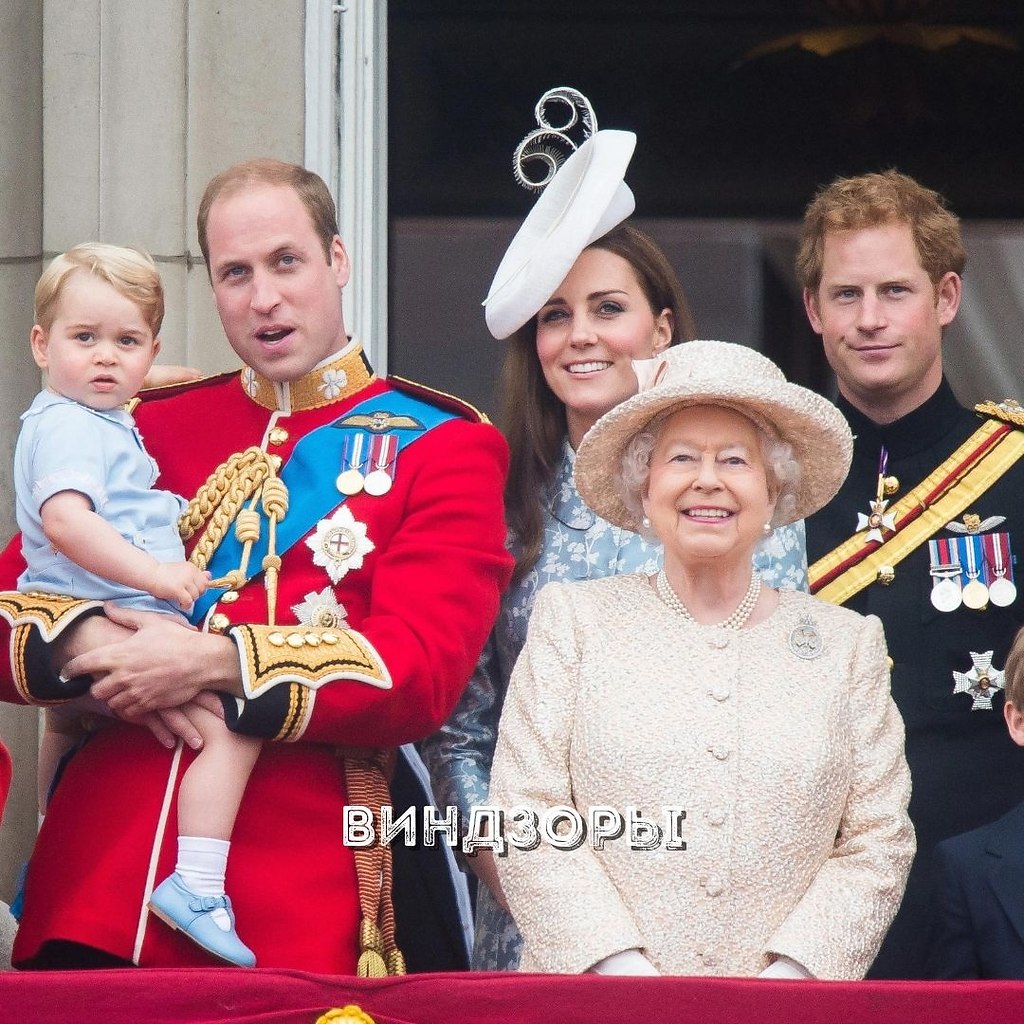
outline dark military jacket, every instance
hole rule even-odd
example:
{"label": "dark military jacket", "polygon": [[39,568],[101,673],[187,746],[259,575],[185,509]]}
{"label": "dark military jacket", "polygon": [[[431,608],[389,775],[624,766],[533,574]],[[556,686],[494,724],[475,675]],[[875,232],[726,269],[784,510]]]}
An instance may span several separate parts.
{"label": "dark military jacket", "polygon": [[[918,850],[904,901],[869,977],[923,978],[931,907],[934,903],[933,860],[938,841],[993,821],[1024,799],[1024,752],[1011,741],[1002,717],[1003,695],[997,692],[990,710],[976,709],[970,693],[955,693],[955,671],[970,673],[973,653],[993,652],[992,665],[1001,670],[1016,631],[1024,621],[1024,459],[1020,460],[964,511],[981,517],[1004,516],[1005,521],[986,532],[1008,532],[1015,559],[1014,580],[1021,593],[1011,605],[939,612],[931,602],[932,579],[927,541],[894,567],[895,574],[888,586],[876,580],[846,602],[849,608],[882,619],[892,662],[892,692],[906,725],[906,752],[914,786],[909,811],[917,832]],[[927,477],[980,427],[983,418],[959,405],[946,380],[926,403],[897,422],[879,427],[841,398],[839,404],[856,437],[851,471],[835,499],[807,521],[808,561],[811,565],[857,531],[857,512],[867,513],[876,495],[881,447],[888,449],[888,473],[900,481],[892,503]],[[933,537],[955,537],[957,533],[943,527]]]}

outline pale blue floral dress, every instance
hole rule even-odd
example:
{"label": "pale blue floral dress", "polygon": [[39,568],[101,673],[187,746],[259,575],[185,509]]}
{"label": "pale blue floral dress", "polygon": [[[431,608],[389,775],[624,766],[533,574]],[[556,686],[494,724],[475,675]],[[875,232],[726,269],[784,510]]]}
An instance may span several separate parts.
{"label": "pale blue floral dress", "polygon": [[[429,770],[438,807],[457,806],[461,823],[467,821],[470,807],[486,803],[499,719],[511,672],[526,639],[527,625],[537,591],[551,581],[585,580],[632,572],[653,574],[661,567],[662,547],[600,519],[583,501],[573,484],[574,452],[566,440],[563,457],[546,496],[545,534],[540,557],[530,573],[504,595],[496,624],[460,702],[443,729],[422,744],[422,753]],[[478,970],[514,970],[518,966],[522,942],[511,916],[496,904],[488,888],[481,883],[478,888],[472,968]],[[767,586],[806,590],[808,580],[803,521],[779,528],[759,546],[753,561]]]}

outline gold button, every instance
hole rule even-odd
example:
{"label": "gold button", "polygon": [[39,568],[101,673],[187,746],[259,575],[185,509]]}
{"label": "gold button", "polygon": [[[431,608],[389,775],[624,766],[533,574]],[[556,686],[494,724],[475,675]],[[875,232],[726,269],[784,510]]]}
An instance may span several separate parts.
{"label": "gold button", "polygon": [[239,598],[239,591],[229,590],[222,595],[219,600],[222,603],[230,604],[236,602]]}
{"label": "gold button", "polygon": [[877,579],[880,584],[884,586],[890,585],[895,580],[895,572],[892,566],[886,565],[881,565],[877,571]]}
{"label": "gold button", "polygon": [[287,637],[287,644],[295,649],[303,646],[305,642],[303,636],[299,633],[290,633]]}
{"label": "gold button", "polygon": [[217,613],[212,615],[209,621],[209,632],[222,633],[231,625],[230,619],[222,613]]}
{"label": "gold button", "polygon": [[282,445],[288,440],[289,436],[288,432],[284,428],[278,427],[273,427],[269,433],[268,439],[271,444],[276,445]]}
{"label": "gold button", "polygon": [[284,635],[279,632],[273,632],[268,637],[268,641],[271,645],[279,647],[284,645],[286,642]]}
{"label": "gold button", "polygon": [[883,492],[884,496],[891,496],[898,491],[900,484],[898,478],[894,476],[886,476],[883,480]]}
{"label": "gold button", "polygon": [[894,667],[894,661],[891,656],[887,656],[886,660],[887,662],[887,667],[891,672]]}

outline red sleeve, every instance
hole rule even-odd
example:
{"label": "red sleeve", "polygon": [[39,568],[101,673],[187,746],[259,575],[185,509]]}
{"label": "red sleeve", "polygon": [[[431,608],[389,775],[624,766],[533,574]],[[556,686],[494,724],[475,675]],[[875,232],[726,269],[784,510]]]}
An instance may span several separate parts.
{"label": "red sleeve", "polygon": [[2,742],[0,742],[0,822],[2,822],[4,808],[9,789],[12,776],[12,764],[9,752]]}
{"label": "red sleeve", "polygon": [[[25,699],[14,681],[12,660],[10,655],[12,626],[0,615],[0,640],[4,654],[0,668],[0,700],[10,703],[25,703]],[[0,592],[17,590],[17,578],[26,567],[22,555],[20,534],[16,534],[0,555]]]}
{"label": "red sleeve", "polygon": [[507,464],[507,447],[494,427],[459,419],[437,428],[402,456],[403,493],[400,520],[384,546],[375,553],[365,612],[352,623],[355,633],[375,651],[391,682],[388,689],[351,677],[334,678],[317,688],[278,686],[247,702],[234,728],[262,735],[282,735],[276,728],[284,716],[305,705],[299,721],[286,738],[360,746],[392,746],[422,738],[436,730],[448,717],[472,672],[495,619],[501,593],[507,584],[513,563],[506,550],[502,495]]}

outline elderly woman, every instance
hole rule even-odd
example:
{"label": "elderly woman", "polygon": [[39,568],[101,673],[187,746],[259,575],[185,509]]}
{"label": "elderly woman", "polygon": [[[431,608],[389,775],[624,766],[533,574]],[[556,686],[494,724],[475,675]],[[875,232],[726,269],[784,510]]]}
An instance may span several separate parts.
{"label": "elderly woman", "polygon": [[545,588],[536,599],[526,644],[513,673],[499,732],[489,802],[506,809],[529,807],[542,822],[551,808],[615,808],[669,826],[659,849],[631,849],[630,836],[565,850],[543,840],[536,849],[514,848],[498,863],[501,883],[525,940],[522,969],[561,972],[757,975],[851,979],[863,976],[898,906],[914,848],[901,720],[889,694],[887,658],[881,623],[797,592],[767,589],[750,565],[755,545],[772,527],[809,515],[831,498],[849,468],[850,431],[833,405],[786,380],[771,361],[742,346],[702,340],[675,348],[638,370],[642,391],[602,417],[584,438],[576,455],[578,490],[601,517],[625,529],[651,531],[664,546],[664,568],[652,577],[642,573]]}

